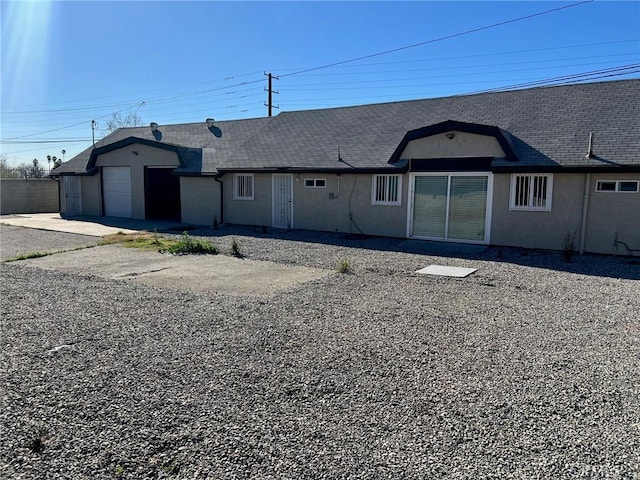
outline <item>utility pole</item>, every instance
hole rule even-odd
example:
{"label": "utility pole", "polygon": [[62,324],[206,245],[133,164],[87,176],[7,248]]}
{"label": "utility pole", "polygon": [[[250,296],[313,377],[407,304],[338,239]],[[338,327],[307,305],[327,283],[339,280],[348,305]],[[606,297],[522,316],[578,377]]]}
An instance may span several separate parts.
{"label": "utility pole", "polygon": [[280,92],[272,90],[272,80],[274,79],[279,80],[279,77],[274,76],[270,73],[265,72],[264,75],[268,76],[268,89],[264,90],[268,92],[268,103],[263,104],[268,107],[268,116],[271,117],[272,115],[272,108],[279,108],[278,106],[274,106],[272,100],[272,93],[278,94]]}

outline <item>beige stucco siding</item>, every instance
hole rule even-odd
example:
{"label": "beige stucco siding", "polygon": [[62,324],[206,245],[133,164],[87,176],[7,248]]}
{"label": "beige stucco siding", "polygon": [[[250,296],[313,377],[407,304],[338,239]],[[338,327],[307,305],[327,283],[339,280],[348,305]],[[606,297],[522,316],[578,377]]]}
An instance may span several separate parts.
{"label": "beige stucco siding", "polygon": [[[403,237],[406,233],[407,183],[407,175],[402,175],[402,202],[400,206],[380,206],[371,204],[372,174],[347,175],[325,174],[293,174],[293,228],[325,231],[362,233],[372,235]],[[234,200],[233,195],[233,174],[227,174],[222,177],[224,184],[224,223],[230,223],[270,227],[273,223],[272,174],[254,173],[254,200]],[[304,187],[304,178],[326,179],[326,188]]]}
{"label": "beige stucco siding", "polygon": [[[85,176],[81,177],[82,210],[84,215],[98,216],[102,215],[101,194],[100,175],[95,175],[93,176]],[[61,182],[61,186],[63,186],[65,182]]]}
{"label": "beige stucco siding", "polygon": [[[596,184],[598,180],[640,180],[640,173],[634,174],[592,174],[589,191],[589,204],[585,240],[585,251],[609,254],[613,254],[616,235],[618,240],[627,244],[631,249],[640,250],[640,192],[631,193],[623,192],[596,192]],[[619,244],[615,252],[619,254],[629,254],[624,246]]]}
{"label": "beige stucco siding", "polygon": [[491,243],[495,245],[518,246],[526,248],[561,249],[563,240],[567,234],[576,231],[578,236],[580,232],[583,193],[584,187],[584,174],[553,174],[552,211],[532,211],[510,210],[509,206],[510,200],[511,174],[495,174],[494,179],[494,188],[492,212]]}
{"label": "beige stucco siding", "polygon": [[[562,250],[565,237],[572,232],[576,232],[576,248],[580,246],[581,238],[586,174],[556,174],[553,177],[552,208],[550,212],[542,211],[518,211],[509,209],[511,174],[495,174],[494,179],[494,188],[492,218],[491,243],[497,245]],[[640,249],[640,193],[604,192],[596,192],[596,184],[598,180],[640,180],[640,174],[592,174],[588,192],[589,196],[587,221],[584,240],[584,252],[610,254],[614,253],[614,242],[617,232],[619,240],[625,242],[633,249]],[[618,245],[617,253],[626,254],[625,247]]]}
{"label": "beige stucco siding", "polygon": [[216,222],[221,223],[220,198],[220,184],[215,181],[213,177],[180,177],[180,184],[181,203],[182,213],[182,222],[189,224],[211,226]]}
{"label": "beige stucco siding", "polygon": [[[176,167],[180,164],[176,153],[166,150],[156,148],[140,144],[133,144],[122,148],[105,153],[99,156],[96,162],[96,167],[107,167],[118,166],[131,168],[132,218],[145,219],[145,167],[151,166],[158,167]],[[102,211],[102,199],[100,194],[100,211]],[[100,177],[99,173],[94,177]]]}
{"label": "beige stucco siding", "polygon": [[[371,205],[372,174],[348,175],[300,174],[294,182],[294,222],[295,228],[356,233],[371,235],[403,237],[406,231],[407,191],[408,175],[401,175],[402,187],[401,206]],[[317,188],[305,187],[304,178],[321,178],[327,181],[326,188]]]}
{"label": "beige stucco siding", "polygon": [[455,131],[453,138],[449,139],[445,133],[430,136],[414,140],[409,143],[402,153],[400,157],[405,159],[416,158],[439,158],[462,157],[489,157],[504,158],[506,155],[495,137],[464,132]]}
{"label": "beige stucco siding", "polygon": [[264,174],[258,173],[254,174],[254,200],[234,200],[234,174],[228,173],[221,178],[224,183],[224,221],[226,223],[261,226],[271,226],[272,222],[271,174]]}

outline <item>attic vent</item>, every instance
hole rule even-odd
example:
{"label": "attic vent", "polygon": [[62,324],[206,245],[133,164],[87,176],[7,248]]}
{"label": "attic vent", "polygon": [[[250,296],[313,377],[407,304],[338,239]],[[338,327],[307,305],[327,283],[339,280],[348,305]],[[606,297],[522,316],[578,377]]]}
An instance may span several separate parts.
{"label": "attic vent", "polygon": [[212,118],[207,118],[205,122],[206,122],[207,128],[212,129],[215,125],[215,120]]}
{"label": "attic vent", "polygon": [[158,124],[154,122],[151,122],[150,125],[151,131],[154,132],[158,130]]}

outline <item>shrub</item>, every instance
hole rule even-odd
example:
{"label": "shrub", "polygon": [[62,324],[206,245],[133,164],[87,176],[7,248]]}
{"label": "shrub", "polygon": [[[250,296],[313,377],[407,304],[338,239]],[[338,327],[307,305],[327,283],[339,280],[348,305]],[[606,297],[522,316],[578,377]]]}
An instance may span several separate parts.
{"label": "shrub", "polygon": [[571,262],[575,253],[576,247],[576,239],[577,233],[575,230],[572,232],[568,232],[564,238],[562,242],[563,255],[566,262]]}
{"label": "shrub", "polygon": [[350,273],[351,269],[350,262],[346,259],[341,261],[338,265],[337,269],[338,273],[344,274],[346,273]]}
{"label": "shrub", "polygon": [[189,236],[188,232],[184,231],[180,240],[174,244],[167,247],[166,251],[170,253],[179,255],[190,254],[218,254],[218,248],[205,240],[195,239]]}
{"label": "shrub", "polygon": [[240,246],[235,237],[233,239],[232,237],[232,242],[230,248],[230,253],[235,257],[240,258],[244,257],[240,250]]}

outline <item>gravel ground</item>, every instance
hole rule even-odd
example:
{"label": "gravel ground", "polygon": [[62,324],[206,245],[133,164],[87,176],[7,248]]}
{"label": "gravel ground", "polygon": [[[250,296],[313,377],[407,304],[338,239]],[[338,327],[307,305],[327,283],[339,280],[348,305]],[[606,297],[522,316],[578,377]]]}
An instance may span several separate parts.
{"label": "gravel ground", "polygon": [[[19,263],[1,264],[2,332],[0,431],[0,479],[210,478],[215,479],[424,479],[640,479],[640,265],[628,258],[585,256],[567,265],[558,254],[502,249],[449,249],[419,242],[378,239],[351,240],[335,235],[292,232],[265,235],[227,228],[217,233],[205,232],[213,242],[228,248],[233,234],[246,257],[334,270],[340,260],[349,260],[352,273],[334,274],[267,297],[181,292],[122,281],[37,269]],[[433,263],[479,268],[467,279],[420,276],[413,271]]]}

